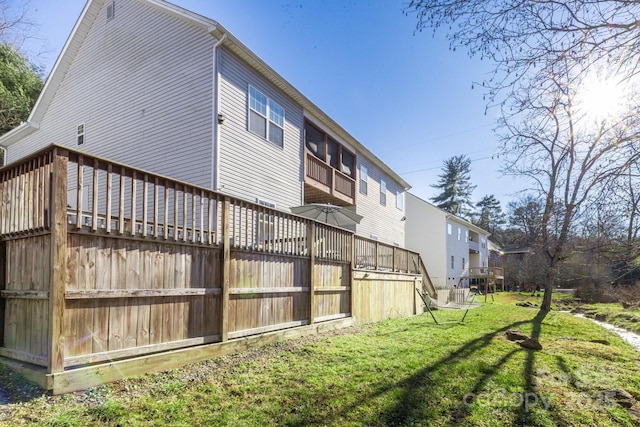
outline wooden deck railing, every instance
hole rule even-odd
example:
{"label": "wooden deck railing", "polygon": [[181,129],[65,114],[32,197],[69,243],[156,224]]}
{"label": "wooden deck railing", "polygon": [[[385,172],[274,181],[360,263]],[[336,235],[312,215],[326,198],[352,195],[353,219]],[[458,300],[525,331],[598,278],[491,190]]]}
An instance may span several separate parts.
{"label": "wooden deck railing", "polygon": [[[351,316],[353,311],[352,288],[354,269],[421,275],[419,255],[405,249],[356,236],[352,232],[111,161],[53,145],[19,163],[0,169],[0,271],[6,270],[0,277],[0,355],[46,367],[48,373],[60,373],[71,367],[199,345]],[[413,287],[410,276],[402,279]]]}
{"label": "wooden deck railing", "polygon": [[330,165],[326,163],[309,152],[305,152],[305,176],[307,182],[312,181],[314,186],[320,189],[328,194],[338,198],[343,201],[352,204],[355,202],[355,180],[351,177],[335,169]]}

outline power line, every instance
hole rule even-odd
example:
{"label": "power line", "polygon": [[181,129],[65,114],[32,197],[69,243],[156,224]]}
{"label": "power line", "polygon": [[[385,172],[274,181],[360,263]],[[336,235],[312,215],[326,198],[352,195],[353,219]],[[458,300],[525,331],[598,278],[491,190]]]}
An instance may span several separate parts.
{"label": "power line", "polygon": [[471,132],[473,131],[491,126],[494,124],[486,124],[477,127],[471,128],[453,133],[433,138],[420,142],[402,146],[395,146],[392,148],[380,151],[375,150],[380,154],[397,150],[407,148],[424,145],[430,142],[436,141]]}

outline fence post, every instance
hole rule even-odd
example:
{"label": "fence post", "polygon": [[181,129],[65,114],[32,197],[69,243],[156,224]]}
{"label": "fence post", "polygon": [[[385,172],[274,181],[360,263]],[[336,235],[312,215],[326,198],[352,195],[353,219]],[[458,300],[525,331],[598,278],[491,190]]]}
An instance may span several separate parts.
{"label": "fence post", "polygon": [[229,317],[229,303],[230,271],[230,201],[228,197],[224,197],[222,209],[221,228],[222,257],[221,298],[220,312],[221,318],[221,337],[222,341],[228,341]]}
{"label": "fence post", "polygon": [[374,266],[376,271],[379,270],[379,246],[378,242],[375,242],[375,266]]}
{"label": "fence post", "polygon": [[316,282],[315,268],[316,246],[316,226],[314,221],[310,221],[307,225],[307,233],[308,251],[310,259],[309,264],[309,277],[310,281],[309,286],[309,315],[310,317],[309,324],[313,324],[316,316],[316,300],[315,296]]}
{"label": "fence post", "polygon": [[53,166],[50,189],[52,194],[50,198],[51,238],[50,266],[51,272],[49,287],[49,327],[48,374],[64,371],[64,340],[65,276],[67,249],[67,222],[66,218],[67,200],[67,176],[69,155],[67,150],[56,147],[53,153]]}
{"label": "fence post", "polygon": [[349,287],[349,312],[351,317],[354,317],[353,310],[354,286],[354,279],[356,262],[355,249],[356,242],[355,241],[355,235],[356,234],[352,233],[349,238],[351,243],[350,252],[351,261],[350,264],[350,269],[349,280],[350,278]]}

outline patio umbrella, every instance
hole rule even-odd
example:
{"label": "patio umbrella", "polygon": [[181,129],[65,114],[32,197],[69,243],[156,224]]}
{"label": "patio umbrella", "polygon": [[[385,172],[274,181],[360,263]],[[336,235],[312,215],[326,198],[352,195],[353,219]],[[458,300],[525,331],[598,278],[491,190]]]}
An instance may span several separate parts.
{"label": "patio umbrella", "polygon": [[362,216],[347,208],[330,204],[317,204],[313,203],[291,208],[291,211],[295,214],[324,223],[340,227],[344,227],[358,224],[363,217]]}

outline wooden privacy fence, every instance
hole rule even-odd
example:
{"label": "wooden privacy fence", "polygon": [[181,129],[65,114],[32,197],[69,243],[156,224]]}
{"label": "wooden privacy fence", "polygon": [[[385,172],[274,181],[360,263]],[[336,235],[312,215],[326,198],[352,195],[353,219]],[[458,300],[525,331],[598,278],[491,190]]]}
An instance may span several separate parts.
{"label": "wooden privacy fence", "polygon": [[[52,378],[74,368],[231,340],[361,315],[364,322],[378,320],[391,310],[404,315],[415,313],[414,280],[421,275],[419,255],[407,250],[365,239],[347,231],[205,189],[57,146],[53,146],[23,161],[0,170],[0,357],[43,367],[46,379],[39,383],[56,391]],[[410,300],[398,302],[402,310],[373,307],[367,292],[356,291],[359,306],[354,306],[353,270],[378,270],[377,280],[385,286],[383,273],[392,273],[397,286],[411,287]],[[57,391],[67,391],[88,385],[68,383]],[[393,286],[384,292],[394,294]]]}

